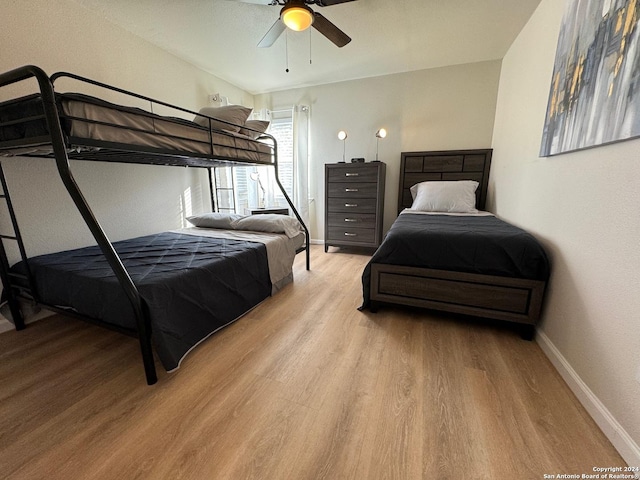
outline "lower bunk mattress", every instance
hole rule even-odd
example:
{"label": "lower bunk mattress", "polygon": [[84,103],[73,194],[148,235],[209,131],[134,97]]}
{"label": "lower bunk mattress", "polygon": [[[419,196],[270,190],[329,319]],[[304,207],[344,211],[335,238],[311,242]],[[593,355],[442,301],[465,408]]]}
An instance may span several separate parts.
{"label": "lower bunk mattress", "polygon": [[492,215],[485,212],[473,215],[455,214],[429,214],[405,210],[398,217],[363,272],[362,280],[363,290],[363,308],[370,306],[370,291],[371,267],[372,263],[417,267],[439,270],[546,281],[550,273],[549,261],[543,247],[531,234]]}
{"label": "lower bunk mattress", "polygon": [[[168,372],[180,366],[180,361],[194,346],[214,332],[238,318],[272,294],[272,286],[267,249],[274,250],[261,234],[261,240],[251,241],[240,238],[218,238],[195,234],[193,228],[182,231],[165,232],[112,243],[149,309],[153,343],[164,367]],[[74,311],[74,312],[124,329],[135,330],[136,324],[132,306],[98,247],[93,246],[29,258],[29,268],[41,303]],[[27,273],[23,261],[11,268],[18,273]],[[273,235],[275,242],[289,242],[285,235]],[[295,245],[285,249],[295,253]]]}

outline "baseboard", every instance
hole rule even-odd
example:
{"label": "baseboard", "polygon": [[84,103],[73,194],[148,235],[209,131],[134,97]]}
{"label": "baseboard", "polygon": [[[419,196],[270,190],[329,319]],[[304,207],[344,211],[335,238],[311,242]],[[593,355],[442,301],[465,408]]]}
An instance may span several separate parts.
{"label": "baseboard", "polygon": [[536,341],[573,392],[625,461],[630,466],[640,466],[640,447],[620,424],[606,407],[584,382],[562,354],[542,331],[537,331]]}
{"label": "baseboard", "polygon": [[324,244],[324,240],[316,239],[310,239],[310,244],[315,245],[322,245]]}

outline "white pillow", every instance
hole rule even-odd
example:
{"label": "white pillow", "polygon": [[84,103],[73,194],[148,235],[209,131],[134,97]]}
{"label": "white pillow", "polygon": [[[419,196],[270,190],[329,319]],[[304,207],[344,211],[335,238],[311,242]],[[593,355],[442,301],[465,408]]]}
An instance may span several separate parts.
{"label": "white pillow", "polygon": [[243,217],[241,215],[220,213],[205,213],[203,214],[187,217],[187,221],[197,227],[206,228],[229,229],[234,229],[233,222]]}
{"label": "white pillow", "polygon": [[290,238],[297,236],[302,230],[301,226],[297,219],[289,216],[274,214],[259,214],[242,217],[233,222],[233,228],[237,230],[242,230],[275,233],[284,233]]}
{"label": "white pillow", "polygon": [[[236,133],[240,131],[241,127],[246,123],[247,119],[251,113],[253,109],[238,105],[230,105],[221,107],[204,107],[199,110],[199,115],[195,117],[194,122],[202,126],[214,128]],[[217,120],[211,120],[206,117],[211,117]],[[232,124],[226,123],[222,122],[229,122]],[[207,115],[205,117],[200,115]]]}
{"label": "white pillow", "polygon": [[476,191],[479,184],[477,181],[467,180],[459,181],[428,181],[417,184],[411,187],[410,190],[414,200],[410,209],[419,211],[436,212],[463,213],[476,213],[479,211],[475,208],[476,198]]}
{"label": "white pillow", "polygon": [[262,133],[266,131],[270,123],[269,121],[257,120],[247,120],[243,128],[241,128],[239,133],[250,137],[256,140]]}

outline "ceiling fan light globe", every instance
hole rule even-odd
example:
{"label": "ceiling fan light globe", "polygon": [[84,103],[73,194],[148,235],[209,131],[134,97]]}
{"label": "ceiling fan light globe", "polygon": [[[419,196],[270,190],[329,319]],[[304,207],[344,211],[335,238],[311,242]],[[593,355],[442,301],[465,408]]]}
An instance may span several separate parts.
{"label": "ceiling fan light globe", "polygon": [[312,25],[314,18],[313,12],[308,8],[304,6],[293,6],[283,9],[281,16],[283,23],[290,29],[296,31],[304,31]]}

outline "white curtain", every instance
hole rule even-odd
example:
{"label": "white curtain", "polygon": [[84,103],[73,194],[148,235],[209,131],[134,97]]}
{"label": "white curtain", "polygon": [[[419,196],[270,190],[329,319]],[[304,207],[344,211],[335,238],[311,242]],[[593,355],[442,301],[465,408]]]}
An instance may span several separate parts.
{"label": "white curtain", "polygon": [[292,200],[303,220],[306,225],[309,221],[309,190],[308,179],[310,151],[310,110],[309,106],[303,105],[298,105],[293,108],[293,160],[294,190]]}

